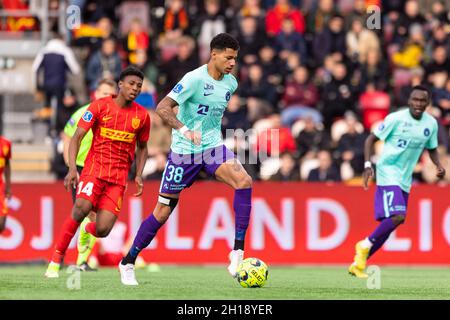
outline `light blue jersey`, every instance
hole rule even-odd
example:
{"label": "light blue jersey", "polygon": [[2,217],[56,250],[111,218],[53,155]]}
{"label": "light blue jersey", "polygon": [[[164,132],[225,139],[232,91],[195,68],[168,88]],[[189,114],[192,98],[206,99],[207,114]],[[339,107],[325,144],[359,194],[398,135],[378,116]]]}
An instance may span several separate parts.
{"label": "light blue jersey", "polygon": [[237,88],[237,82],[234,76],[230,74],[225,74],[221,80],[217,81],[208,74],[206,64],[186,74],[167,96],[174,100],[178,103],[179,107],[177,118],[191,130],[201,132],[202,137],[201,141],[201,145],[197,146],[187,139],[177,130],[172,129],[172,143],[171,148],[173,152],[180,154],[187,154],[200,153],[207,149],[216,147],[223,144],[221,129],[221,125],[223,114],[232,95]]}
{"label": "light blue jersey", "polygon": [[437,133],[438,135],[438,124],[434,117],[424,111],[421,120],[414,119],[407,108],[402,110],[389,114],[374,132],[377,137],[385,142],[381,156],[377,163],[376,181],[378,186],[400,186],[403,191],[409,192],[411,187],[413,171],[424,149],[436,149],[438,145]]}

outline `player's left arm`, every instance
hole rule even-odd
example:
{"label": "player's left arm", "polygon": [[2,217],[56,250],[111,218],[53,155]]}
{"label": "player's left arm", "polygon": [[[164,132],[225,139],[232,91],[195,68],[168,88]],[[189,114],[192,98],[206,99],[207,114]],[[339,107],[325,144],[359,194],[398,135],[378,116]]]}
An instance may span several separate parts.
{"label": "player's left arm", "polygon": [[429,154],[430,158],[435,165],[436,165],[437,171],[436,176],[440,179],[442,179],[445,175],[446,172],[445,169],[440,162],[438,153],[437,148],[433,148],[435,149],[428,149]]}
{"label": "player's left arm", "polygon": [[136,174],[135,181],[137,188],[137,192],[133,195],[137,197],[143,194],[143,180],[142,176],[146,161],[148,157],[148,153],[147,142],[141,141],[137,143],[136,156]]}
{"label": "player's left arm", "polygon": [[439,154],[437,149],[438,147],[438,126],[436,121],[433,129],[432,133],[425,146],[429,153],[430,158],[435,165],[436,165],[437,171],[436,176],[441,179],[445,176],[445,170],[443,166],[441,164],[439,158]]}
{"label": "player's left arm", "polygon": [[137,197],[143,194],[143,180],[142,176],[146,161],[148,157],[148,150],[147,143],[149,138],[150,126],[150,116],[147,114],[142,127],[138,136],[137,142],[136,155],[136,174],[135,181],[137,188],[137,192],[133,195]]}

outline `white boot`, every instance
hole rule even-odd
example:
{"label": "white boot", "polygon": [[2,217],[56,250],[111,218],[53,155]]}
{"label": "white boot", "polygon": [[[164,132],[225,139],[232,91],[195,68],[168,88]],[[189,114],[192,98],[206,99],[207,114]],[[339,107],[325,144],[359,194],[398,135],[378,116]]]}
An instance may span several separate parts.
{"label": "white boot", "polygon": [[230,263],[227,269],[231,276],[235,278],[236,276],[239,264],[243,261],[244,253],[244,251],[240,249],[236,250],[232,250],[229,254],[229,257]]}
{"label": "white boot", "polygon": [[138,283],[135,277],[135,268],[134,264],[129,264],[123,265],[120,261],[119,266],[119,270],[121,277],[121,281],[123,285],[132,286],[136,286],[139,284]]}

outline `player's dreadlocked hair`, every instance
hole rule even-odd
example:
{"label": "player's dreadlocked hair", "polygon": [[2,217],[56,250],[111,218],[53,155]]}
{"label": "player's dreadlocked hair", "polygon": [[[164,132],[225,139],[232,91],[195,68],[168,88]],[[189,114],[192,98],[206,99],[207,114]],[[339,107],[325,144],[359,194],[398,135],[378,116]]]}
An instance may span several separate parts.
{"label": "player's dreadlocked hair", "polygon": [[234,37],[227,33],[220,33],[213,38],[210,44],[210,48],[212,52],[213,49],[220,50],[224,50],[228,48],[235,50],[239,50],[239,44],[237,40]]}
{"label": "player's dreadlocked hair", "polygon": [[123,70],[120,75],[119,80],[122,81],[123,81],[126,76],[130,76],[131,75],[136,76],[142,79],[143,81],[144,77],[144,74],[138,68],[131,66],[129,66]]}
{"label": "player's dreadlocked hair", "polygon": [[415,90],[423,91],[427,93],[428,99],[429,102],[431,100],[431,96],[432,96],[431,92],[429,88],[423,85],[417,85],[412,88],[411,93]]}

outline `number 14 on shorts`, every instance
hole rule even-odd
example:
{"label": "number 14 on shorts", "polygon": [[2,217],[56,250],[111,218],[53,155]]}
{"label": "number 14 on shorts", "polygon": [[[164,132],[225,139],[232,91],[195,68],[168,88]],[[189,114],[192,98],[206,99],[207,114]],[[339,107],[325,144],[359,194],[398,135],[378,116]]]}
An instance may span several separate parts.
{"label": "number 14 on shorts", "polygon": [[92,194],[93,189],[94,185],[93,182],[87,182],[86,185],[85,184],[83,188],[84,181],[80,181],[78,185],[77,195],[81,194],[82,193],[86,194],[87,196],[91,196]]}

